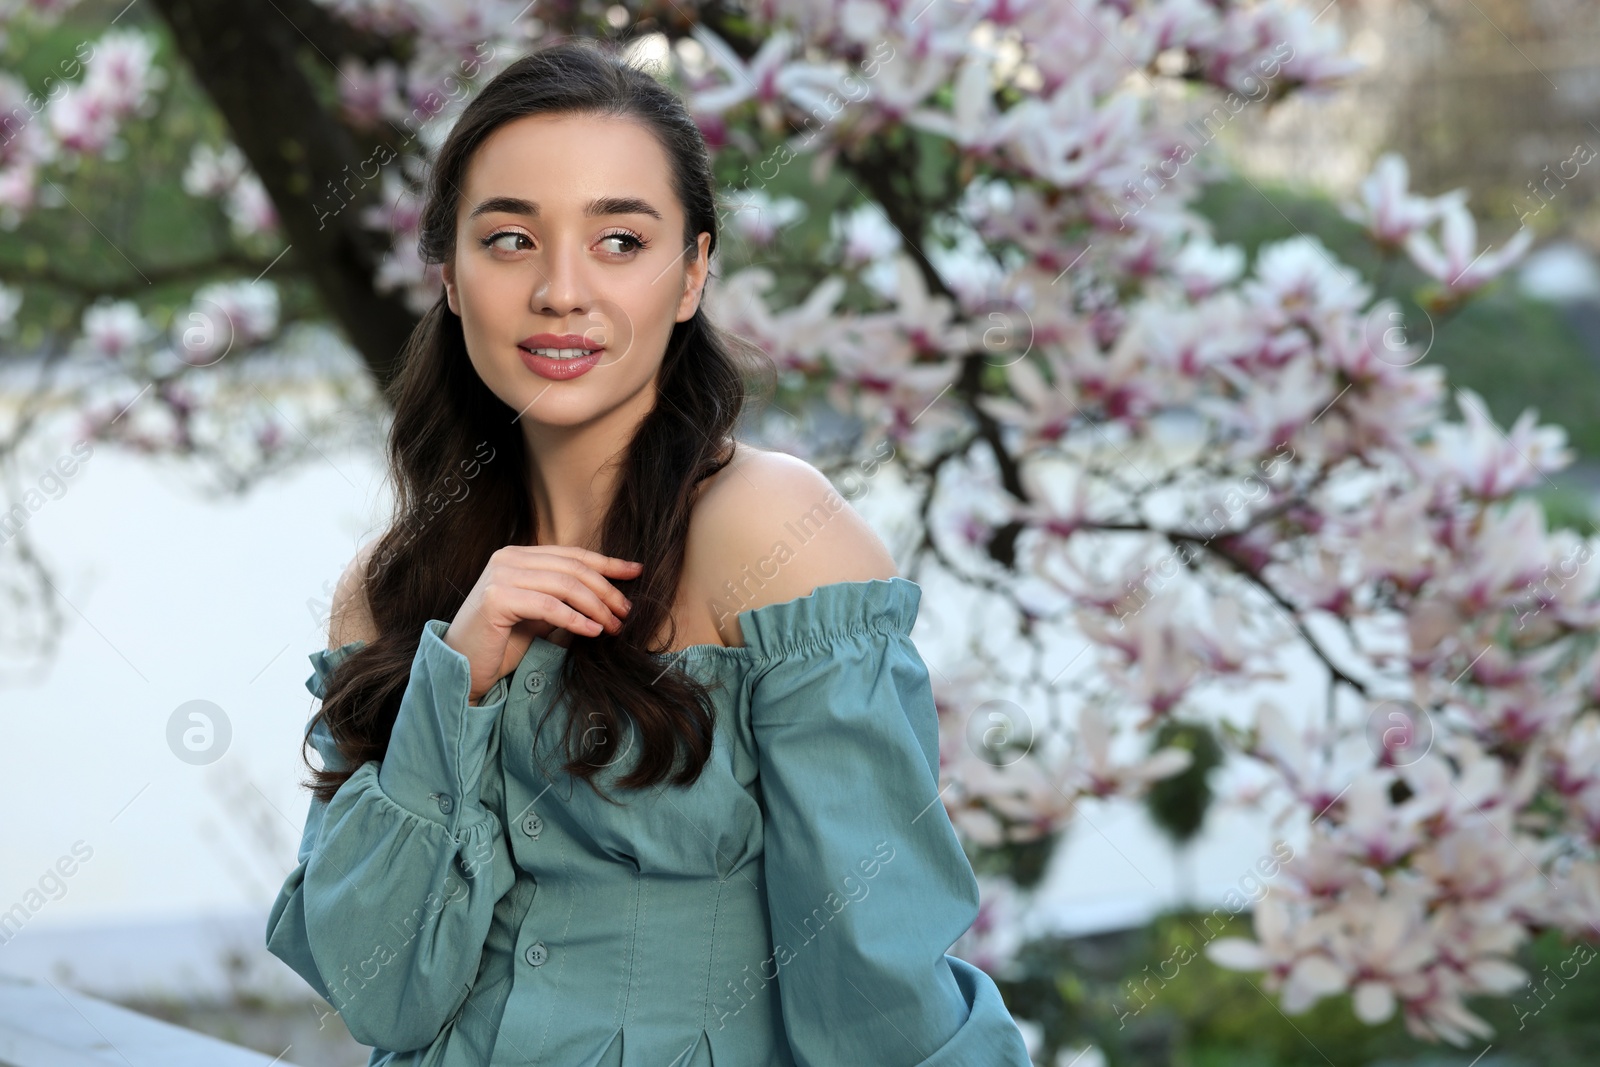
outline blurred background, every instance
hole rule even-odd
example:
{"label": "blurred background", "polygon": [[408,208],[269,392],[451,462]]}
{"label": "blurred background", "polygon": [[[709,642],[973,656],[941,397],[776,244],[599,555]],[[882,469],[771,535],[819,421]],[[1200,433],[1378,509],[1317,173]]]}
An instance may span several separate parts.
{"label": "blurred background", "polygon": [[[628,42],[642,63],[683,63],[732,199],[750,165],[797,127],[755,89],[714,110],[722,40],[756,71],[772,31],[734,5],[485,3],[426,10],[405,0],[11,1],[1,6],[0,99],[10,116],[0,154],[0,467],[5,476],[1,783],[11,814],[0,842],[0,974],[87,994],[304,1067],[352,1067],[367,1061],[330,1008],[263,947],[267,911],[295,859],[307,805],[298,737],[312,708],[307,654],[324,646],[332,585],[347,561],[387,521],[382,388],[410,326],[439,290],[410,247],[416,168],[482,78],[560,30]],[[1385,152],[1405,157],[1411,188],[1435,197],[1463,189],[1478,225],[1470,258],[1532,232],[1526,252],[1427,339],[1424,362],[1481,397],[1499,427],[1530,409],[1564,430],[1573,461],[1528,489],[1551,524],[1590,532],[1600,480],[1600,7],[1576,0],[1312,0],[1288,26],[1354,62],[1265,107],[1244,107],[1206,147],[1188,206],[1253,263],[1261,247],[1307,235],[1405,308],[1415,344],[1425,270],[1374,245],[1368,226],[1345,210]],[[1195,924],[1244,886],[1282,828],[1211,777],[1213,735],[1172,729],[1159,742],[1192,753],[1169,793],[1105,797],[1074,808],[1048,842],[972,850],[987,893],[984,926],[953,951],[988,962],[1043,1064],[1545,1064],[1593,1062],[1595,971],[1572,974],[1533,1027],[1509,992],[1475,1007],[1498,1035],[1466,1046],[1423,1040],[1396,1015],[1369,1023],[1337,997],[1293,1013],[1244,974],[1202,957],[1162,984],[1156,1007],[1131,1020],[1127,998]],[[873,187],[808,163],[792,165],[729,217],[721,274],[763,264],[777,274],[771,304],[795,304],[831,272],[846,276],[858,309],[907,293],[895,266],[908,215],[859,211],[917,185]],[[849,473],[885,421],[829,390],[863,379],[783,355],[784,393],[746,427],[750,440],[830,460],[830,473]],[[1214,104],[1218,87],[1170,47],[1099,78],[1099,93],[1126,92],[1173,126]],[[1255,5],[1041,2],[1086,69],[1109,48],[1108,29],[1143,7],[1159,8],[1174,39],[1202,15]],[[918,644],[950,676],[969,653],[963,624],[984,610],[986,592],[927,577]],[[899,552],[924,538],[917,478],[893,469],[849,497]],[[1310,706],[1329,686],[1318,658],[1288,650],[1278,676],[1229,699]],[[949,279],[983,278],[988,257],[953,242],[917,260]],[[893,160],[904,144],[867,122],[835,138],[856,159]],[[1570,957],[1570,943],[1536,923],[1518,959],[1531,976]],[[119,1044],[77,1012],[62,1016],[63,1042]],[[0,1013],[0,1053],[27,1028],[28,1002],[12,998]],[[938,0],[943,34],[997,6]],[[1070,668],[1076,643],[1041,648],[1052,675]],[[946,108],[959,88],[953,76],[920,91]],[[1250,910],[1228,905],[1229,933],[1250,936]],[[966,314],[981,322],[983,300],[952,280]],[[809,7],[870,21],[863,3]],[[1004,910],[1019,888],[1028,891],[1025,920]],[[864,48],[836,54],[862,70]],[[974,50],[996,39],[968,26]]]}

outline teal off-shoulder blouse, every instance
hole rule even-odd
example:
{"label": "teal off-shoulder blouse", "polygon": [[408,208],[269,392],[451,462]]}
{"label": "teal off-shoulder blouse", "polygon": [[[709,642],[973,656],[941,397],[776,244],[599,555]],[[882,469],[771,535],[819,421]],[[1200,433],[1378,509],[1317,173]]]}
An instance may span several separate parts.
{"label": "teal off-shoulder blouse", "polygon": [[[927,669],[910,637],[922,589],[898,577],[821,585],[809,595],[739,613],[744,646],[697,645],[668,655],[715,689],[716,733],[711,761],[693,786],[620,790],[628,759],[599,775],[615,806],[560,770],[558,707],[535,740],[565,648],[540,638],[476,706],[468,706],[469,661],[443,642],[447,621],[426,623],[384,759],[364,762],[326,805],[312,800],[297,860],[267,918],[266,945],[337,1009],[357,1041],[373,1047],[368,1067],[767,1067],[1029,1067],[1025,1043],[990,976],[946,951],[977,917],[978,884],[939,797],[937,717]],[[313,695],[360,641],[311,654]],[[320,721],[309,738],[328,766],[345,767]]]}

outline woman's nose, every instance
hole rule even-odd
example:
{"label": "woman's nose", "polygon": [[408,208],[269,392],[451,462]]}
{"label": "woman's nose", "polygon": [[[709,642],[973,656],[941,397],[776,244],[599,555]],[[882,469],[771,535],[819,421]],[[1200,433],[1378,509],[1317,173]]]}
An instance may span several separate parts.
{"label": "woman's nose", "polygon": [[556,241],[549,246],[549,254],[534,266],[537,271],[533,292],[533,310],[549,315],[560,316],[586,308],[590,299],[588,272],[582,258],[582,250],[571,243]]}

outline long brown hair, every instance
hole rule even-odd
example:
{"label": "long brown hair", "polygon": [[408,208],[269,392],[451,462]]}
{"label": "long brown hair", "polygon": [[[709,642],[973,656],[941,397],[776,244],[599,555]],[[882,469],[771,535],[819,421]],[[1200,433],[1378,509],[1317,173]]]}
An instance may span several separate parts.
{"label": "long brown hair", "polygon": [[[408,338],[400,371],[385,392],[395,411],[387,444],[389,475],[396,489],[394,516],[372,553],[363,585],[378,636],[339,664],[319,713],[351,769],[384,756],[425,623],[453,619],[494,551],[508,544],[533,544],[536,534],[525,443],[513,411],[481,381],[468,357],[461,323],[442,293]],[[619,634],[574,639],[562,660],[555,692],[567,696],[564,770],[606,796],[592,777],[633,748],[639,761],[617,784],[626,789],[696,781],[713,748],[715,707],[704,684],[675,666],[665,671],[646,642],[670,620],[682,569],[695,487],[730,462],[732,434],[745,402],[745,371],[771,372],[755,347],[720,331],[699,311],[673,326],[658,379],[657,403],[641,422],[622,459],[614,500],[602,523],[598,552],[644,563],[640,578],[613,582],[634,604]],[[455,248],[459,189],[474,151],[501,125],[530,114],[563,112],[629,117],[643,123],[664,147],[685,217],[686,260],[695,261],[698,232],[710,233],[709,257],[718,245],[715,183],[705,140],[676,92],[593,42],[572,38],[523,56],[496,75],[464,109],[431,165],[420,222],[419,250],[425,263],[445,263]],[[352,771],[313,768],[312,794],[328,801]],[[628,720],[637,731],[632,744],[617,750]]]}

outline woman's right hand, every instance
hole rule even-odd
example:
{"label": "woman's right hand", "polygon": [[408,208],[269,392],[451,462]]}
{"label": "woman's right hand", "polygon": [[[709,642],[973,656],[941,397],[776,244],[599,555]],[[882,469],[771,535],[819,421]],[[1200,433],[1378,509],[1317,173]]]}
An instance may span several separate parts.
{"label": "woman's right hand", "polygon": [[563,628],[578,636],[595,636],[603,632],[617,632],[632,605],[608,579],[630,579],[640,575],[642,564],[578,548],[555,545],[528,546],[510,545],[496,550],[443,637],[445,644],[469,658],[471,676],[469,702],[474,705],[502,677],[514,670],[535,638],[543,638],[556,628]]}

